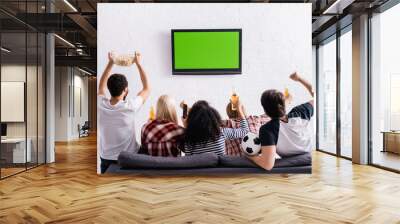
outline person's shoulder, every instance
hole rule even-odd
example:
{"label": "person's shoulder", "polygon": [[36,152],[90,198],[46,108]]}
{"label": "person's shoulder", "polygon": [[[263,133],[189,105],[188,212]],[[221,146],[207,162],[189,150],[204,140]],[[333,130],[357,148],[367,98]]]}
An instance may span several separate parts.
{"label": "person's shoulder", "polygon": [[133,96],[135,97],[131,97],[126,100],[127,103],[134,104],[142,104],[144,101],[143,97],[139,96]]}
{"label": "person's shoulder", "polygon": [[183,133],[184,129],[184,128],[178,124],[173,122],[168,122],[164,125],[167,127],[171,130],[182,131]]}
{"label": "person's shoulder", "polygon": [[175,130],[182,130],[183,132],[184,128],[183,127],[179,125],[174,122],[162,120],[160,120],[154,119],[156,120],[151,121],[149,125],[156,126],[163,129],[170,131]]}
{"label": "person's shoulder", "polygon": [[157,130],[158,130],[164,134],[165,138],[175,138],[179,136],[183,136],[184,135],[184,131],[185,129],[181,126],[173,122],[167,121],[159,121],[159,122],[157,126]]}
{"label": "person's shoulder", "polygon": [[310,120],[313,115],[314,111],[314,107],[313,106],[310,102],[306,102],[295,107],[288,113],[288,118],[300,118],[306,120]]}
{"label": "person's shoulder", "polygon": [[156,120],[149,120],[142,126],[145,127],[152,126],[156,124]]}
{"label": "person's shoulder", "polygon": [[259,133],[260,135],[271,134],[277,135],[279,131],[280,127],[280,120],[278,119],[272,119],[266,123],[265,124],[261,126]]}
{"label": "person's shoulder", "polygon": [[98,95],[97,98],[98,103],[98,107],[101,109],[104,108],[108,108],[109,104],[109,101],[110,99],[104,95]]}
{"label": "person's shoulder", "polygon": [[97,98],[99,102],[103,101],[107,101],[110,99],[104,95],[97,95]]}
{"label": "person's shoulder", "polygon": [[264,129],[264,130],[273,128],[277,126],[279,126],[280,122],[278,119],[272,119],[270,120],[264,124],[262,125],[260,129]]}
{"label": "person's shoulder", "polygon": [[151,130],[156,126],[156,122],[155,124],[154,120],[150,120],[146,122],[142,127],[142,134],[148,133]]}
{"label": "person's shoulder", "polygon": [[140,96],[136,96],[132,98],[126,98],[128,99],[124,100],[124,106],[134,112],[138,110],[143,105],[144,101],[142,97]]}
{"label": "person's shoulder", "polygon": [[277,143],[279,132],[280,124],[280,120],[278,119],[273,119],[271,120],[265,124],[260,128],[259,137],[261,141],[261,145],[264,146],[269,146],[276,145]]}

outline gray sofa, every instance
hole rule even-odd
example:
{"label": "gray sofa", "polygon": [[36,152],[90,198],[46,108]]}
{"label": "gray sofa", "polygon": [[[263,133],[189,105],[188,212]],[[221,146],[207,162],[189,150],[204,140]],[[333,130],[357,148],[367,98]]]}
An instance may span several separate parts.
{"label": "gray sofa", "polygon": [[106,173],[128,174],[143,175],[203,175],[226,174],[251,173],[259,173],[263,174],[274,173],[289,173],[310,174],[312,170],[311,163],[311,154],[309,153],[284,158],[276,160],[274,168],[269,171],[264,170],[253,163],[245,157],[219,156],[213,153],[209,153],[190,156],[178,157],[156,157],[140,154],[135,154],[126,152],[122,152],[118,159],[118,164],[114,164],[109,167]]}

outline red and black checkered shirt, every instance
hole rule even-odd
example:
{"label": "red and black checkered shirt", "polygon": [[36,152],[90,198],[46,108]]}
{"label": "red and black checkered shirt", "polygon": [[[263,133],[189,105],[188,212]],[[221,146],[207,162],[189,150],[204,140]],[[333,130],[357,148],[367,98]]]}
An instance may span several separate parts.
{"label": "red and black checkered shirt", "polygon": [[151,155],[151,156],[176,157],[181,155],[181,150],[180,150],[183,146],[183,142],[184,128],[172,122],[164,121],[155,120],[147,122],[142,128],[141,135],[141,141],[142,145],[140,151],[140,153]]}
{"label": "red and black checkered shirt", "polygon": [[[225,142],[225,153],[226,155],[237,156],[242,156],[245,154],[242,152],[241,143],[241,139],[236,139],[230,140],[226,139]],[[250,132],[257,133],[259,132],[260,127],[269,121],[271,119],[266,115],[261,115],[259,116],[250,116],[246,117],[249,126]],[[240,124],[240,120],[224,120],[223,123],[223,127],[232,128],[238,128]]]}

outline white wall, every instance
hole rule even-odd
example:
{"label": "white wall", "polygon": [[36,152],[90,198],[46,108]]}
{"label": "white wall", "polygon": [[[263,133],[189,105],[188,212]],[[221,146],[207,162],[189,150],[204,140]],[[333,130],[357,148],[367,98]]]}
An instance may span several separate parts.
{"label": "white wall", "polygon": [[[73,138],[77,138],[79,137],[79,133],[77,128],[78,124],[82,126],[85,122],[86,121],[88,121],[88,77],[86,76],[82,76],[82,73],[78,71],[77,73],[75,69],[74,81],[73,85],[74,85],[74,104],[73,110],[75,110],[74,114],[73,112],[73,117],[71,121],[72,131],[71,129],[71,134]],[[78,95],[78,89],[80,92],[80,98]]]}
{"label": "white wall", "polygon": [[69,114],[68,91],[70,80],[69,82],[68,67],[56,67],[55,70],[55,109],[55,141],[68,141],[68,124],[67,122]]}
{"label": "white wall", "polygon": [[[78,124],[83,125],[88,119],[88,78],[84,76],[80,71],[75,68],[69,67],[56,67],[55,94],[55,141],[67,141],[79,138],[78,128]],[[81,92],[81,103],[77,102],[78,98],[76,96],[79,88]],[[76,106],[80,104],[83,114],[79,113],[79,108]]]}
{"label": "white wall", "polygon": [[[158,97],[162,94],[169,94],[175,97],[178,102],[185,100],[190,104],[200,99],[208,100],[225,118],[225,107],[234,86],[250,115],[263,113],[259,100],[262,92],[267,89],[274,88],[282,90],[287,86],[294,97],[294,103],[300,103],[309,99],[306,91],[299,85],[288,80],[288,75],[294,71],[300,71],[307,79],[312,80],[311,4],[258,4],[230,3],[216,4],[197,3],[183,4],[179,3],[147,4],[118,4],[106,3],[98,5],[98,81],[107,63],[107,52],[114,51],[121,53],[132,53],[136,50],[141,52],[143,56],[143,66],[148,74],[152,89],[151,96],[137,116],[136,125],[138,131],[148,118],[150,106],[155,105]],[[170,29],[183,29],[186,28],[242,28],[242,75],[196,76],[173,76],[171,70],[171,48]],[[113,71],[126,74],[128,78],[131,94],[135,94],[141,88],[139,76],[135,67],[115,67]]]}

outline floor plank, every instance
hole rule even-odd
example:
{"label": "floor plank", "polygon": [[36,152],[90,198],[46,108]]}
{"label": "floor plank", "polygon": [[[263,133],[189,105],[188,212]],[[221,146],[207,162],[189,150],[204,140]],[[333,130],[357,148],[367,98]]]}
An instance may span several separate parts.
{"label": "floor plank", "polygon": [[205,177],[188,176],[184,177],[150,177],[142,176],[136,177],[109,175],[100,177],[96,173],[96,137],[90,137],[68,143],[58,143],[56,147],[56,163],[40,167],[0,181],[0,223],[400,223],[400,175],[368,166],[353,165],[350,161],[340,159],[318,152],[313,152],[313,175],[237,175]]}

